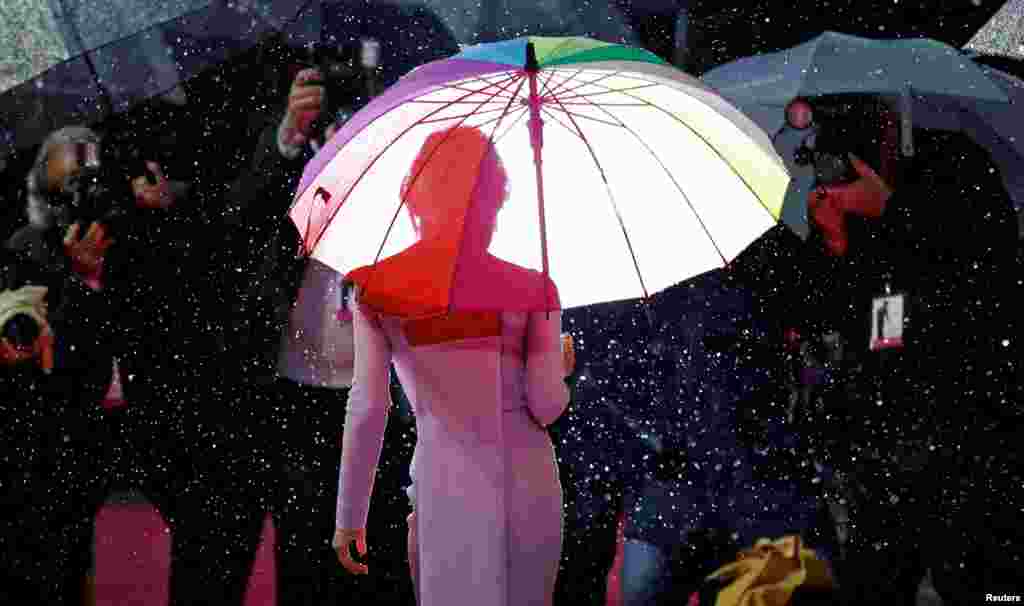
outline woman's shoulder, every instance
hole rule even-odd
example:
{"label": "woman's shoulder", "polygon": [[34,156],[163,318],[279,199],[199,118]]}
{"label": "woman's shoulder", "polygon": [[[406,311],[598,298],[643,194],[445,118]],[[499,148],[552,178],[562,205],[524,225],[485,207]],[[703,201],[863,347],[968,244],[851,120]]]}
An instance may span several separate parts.
{"label": "woman's shoulder", "polygon": [[376,280],[380,279],[388,283],[399,281],[405,276],[412,272],[419,272],[423,270],[422,252],[414,248],[410,248],[384,258],[379,259],[372,263],[358,267],[348,272],[345,277],[347,282],[365,287],[371,276]]}
{"label": "woman's shoulder", "polygon": [[[477,301],[478,295],[470,296],[474,303],[496,304],[500,301],[499,307],[504,309],[506,304],[510,304],[509,308],[527,309],[533,311],[543,311],[561,309],[558,287],[551,278],[540,271],[518,265],[493,256],[489,265],[474,279],[484,279],[489,282],[482,301]],[[393,308],[398,312],[410,306],[421,308],[425,315],[447,308],[442,304],[437,310],[438,301],[425,302],[415,305],[404,299],[409,295],[408,260],[397,255],[373,264],[357,268],[347,273],[345,281],[362,300],[377,309],[386,313]],[[399,279],[404,274],[407,278]]]}
{"label": "woman's shoulder", "polygon": [[350,290],[350,298],[362,307],[383,315],[401,317],[424,315],[436,310],[437,302],[423,301],[422,288],[423,284],[422,275],[416,272],[414,267],[408,267],[406,263],[388,258],[374,264],[354,269],[345,276],[345,283]]}
{"label": "woman's shoulder", "polygon": [[551,310],[560,308],[560,298],[557,286],[550,276],[541,271],[514,264],[504,260],[495,258],[501,268],[502,288],[506,290],[509,296],[526,297],[532,302],[531,309],[539,310],[542,308]]}

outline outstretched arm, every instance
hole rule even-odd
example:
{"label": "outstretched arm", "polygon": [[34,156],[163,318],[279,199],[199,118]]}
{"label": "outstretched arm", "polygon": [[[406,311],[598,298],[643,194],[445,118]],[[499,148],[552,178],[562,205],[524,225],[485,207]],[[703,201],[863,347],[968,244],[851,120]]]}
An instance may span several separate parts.
{"label": "outstretched arm", "polygon": [[366,566],[352,560],[348,550],[353,540],[361,554],[365,554],[365,528],[375,475],[381,451],[390,405],[390,375],[391,347],[378,319],[356,302],[352,305],[354,330],[355,356],[354,381],[349,396],[343,434],[342,456],[340,465],[335,544],[342,565],[353,574],[366,574]]}

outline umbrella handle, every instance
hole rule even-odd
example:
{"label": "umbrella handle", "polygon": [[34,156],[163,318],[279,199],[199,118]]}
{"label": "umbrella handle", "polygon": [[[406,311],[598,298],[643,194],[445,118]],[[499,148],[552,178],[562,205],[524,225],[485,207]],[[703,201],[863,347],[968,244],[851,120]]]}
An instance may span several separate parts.
{"label": "umbrella handle", "polygon": [[527,46],[527,59],[525,67],[529,83],[529,95],[528,104],[530,113],[529,124],[529,129],[535,167],[536,177],[542,262],[545,296],[545,308],[550,299],[549,276],[549,261],[548,257],[542,161],[543,135],[543,121],[540,114],[541,100],[538,93],[537,76],[539,71],[534,47],[531,41]]}

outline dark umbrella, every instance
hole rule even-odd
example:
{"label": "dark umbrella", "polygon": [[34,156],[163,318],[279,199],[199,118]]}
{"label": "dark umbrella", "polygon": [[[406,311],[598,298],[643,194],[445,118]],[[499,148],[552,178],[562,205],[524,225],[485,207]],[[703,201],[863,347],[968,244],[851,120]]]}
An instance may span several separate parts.
{"label": "dark umbrella", "polygon": [[262,11],[248,4],[185,0],[168,3],[50,0],[49,6],[41,6],[39,1],[22,3],[23,15],[20,23],[6,23],[10,27],[34,25],[21,37],[40,46],[31,53],[13,53],[10,66],[0,84],[0,127],[6,131],[7,149],[0,149],[0,157],[35,145],[50,131],[68,124],[93,124],[128,110],[140,102],[159,95],[178,105],[187,101],[180,85],[196,74],[250,48],[273,32],[291,32],[293,25],[309,19],[297,4],[280,1],[292,8],[272,11],[269,0]]}
{"label": "dark umbrella", "polygon": [[68,124],[96,124],[157,96],[170,105],[188,105],[187,82],[195,76],[228,62],[271,38],[294,51],[316,45],[331,46],[375,37],[382,46],[379,77],[385,86],[416,65],[457,51],[456,41],[444,24],[426,8],[413,2],[392,3],[349,0],[252,0],[236,2],[193,0],[153,3],[134,0],[49,0],[49,7],[41,7],[41,0],[27,1],[18,21],[8,20],[7,27],[28,27],[28,33],[7,38],[37,43],[38,48],[6,55],[13,58],[0,65],[0,158],[36,145],[50,131]]}

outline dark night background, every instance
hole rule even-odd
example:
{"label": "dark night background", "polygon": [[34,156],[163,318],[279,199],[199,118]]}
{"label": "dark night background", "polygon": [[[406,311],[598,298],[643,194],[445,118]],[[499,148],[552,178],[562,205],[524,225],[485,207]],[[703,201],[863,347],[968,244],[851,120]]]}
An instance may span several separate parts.
{"label": "dark night background", "polygon": [[[777,487],[792,474],[817,483],[818,474],[790,441],[794,432],[784,428],[782,380],[788,360],[782,336],[801,312],[787,290],[801,256],[798,239],[779,225],[746,250],[727,270],[710,272],[653,296],[647,309],[634,300],[566,311],[564,318],[579,347],[577,380],[573,406],[555,429],[556,437],[602,465],[621,464],[635,474],[652,473],[652,484],[673,482],[673,470],[698,462],[687,470],[698,484],[693,493],[719,495],[725,500],[760,491],[777,498],[779,507],[793,506]],[[743,56],[777,51],[803,43],[828,30],[872,38],[930,37],[960,49],[1005,4],[1000,1],[786,0],[574,0],[582,12],[605,1],[619,10],[645,47],[695,76]],[[273,35],[232,55],[230,61],[204,69],[183,84],[189,102],[176,106],[155,98],[99,125],[102,129],[130,133],[148,146],[170,176],[197,184],[208,216],[220,215],[225,185],[243,170],[262,127],[284,111],[288,87],[302,57]],[[34,158],[37,141],[22,140],[12,154],[0,159],[0,240],[24,224],[24,177]],[[480,39],[500,37],[502,20],[528,0],[432,0],[452,7],[471,6],[481,12]],[[34,119],[45,124],[46,116],[28,113],[31,83],[0,94],[0,125]],[[570,479],[622,506],[627,478],[599,473]],[[406,48],[387,78],[422,61],[430,49]],[[989,57],[978,60],[1021,77],[1023,61],[1005,57]],[[661,435],[665,451],[649,461],[649,437]],[[232,46],[231,40],[212,40],[207,48]],[[765,405],[756,410],[740,404],[755,399]],[[730,472],[743,459],[745,471]]]}

